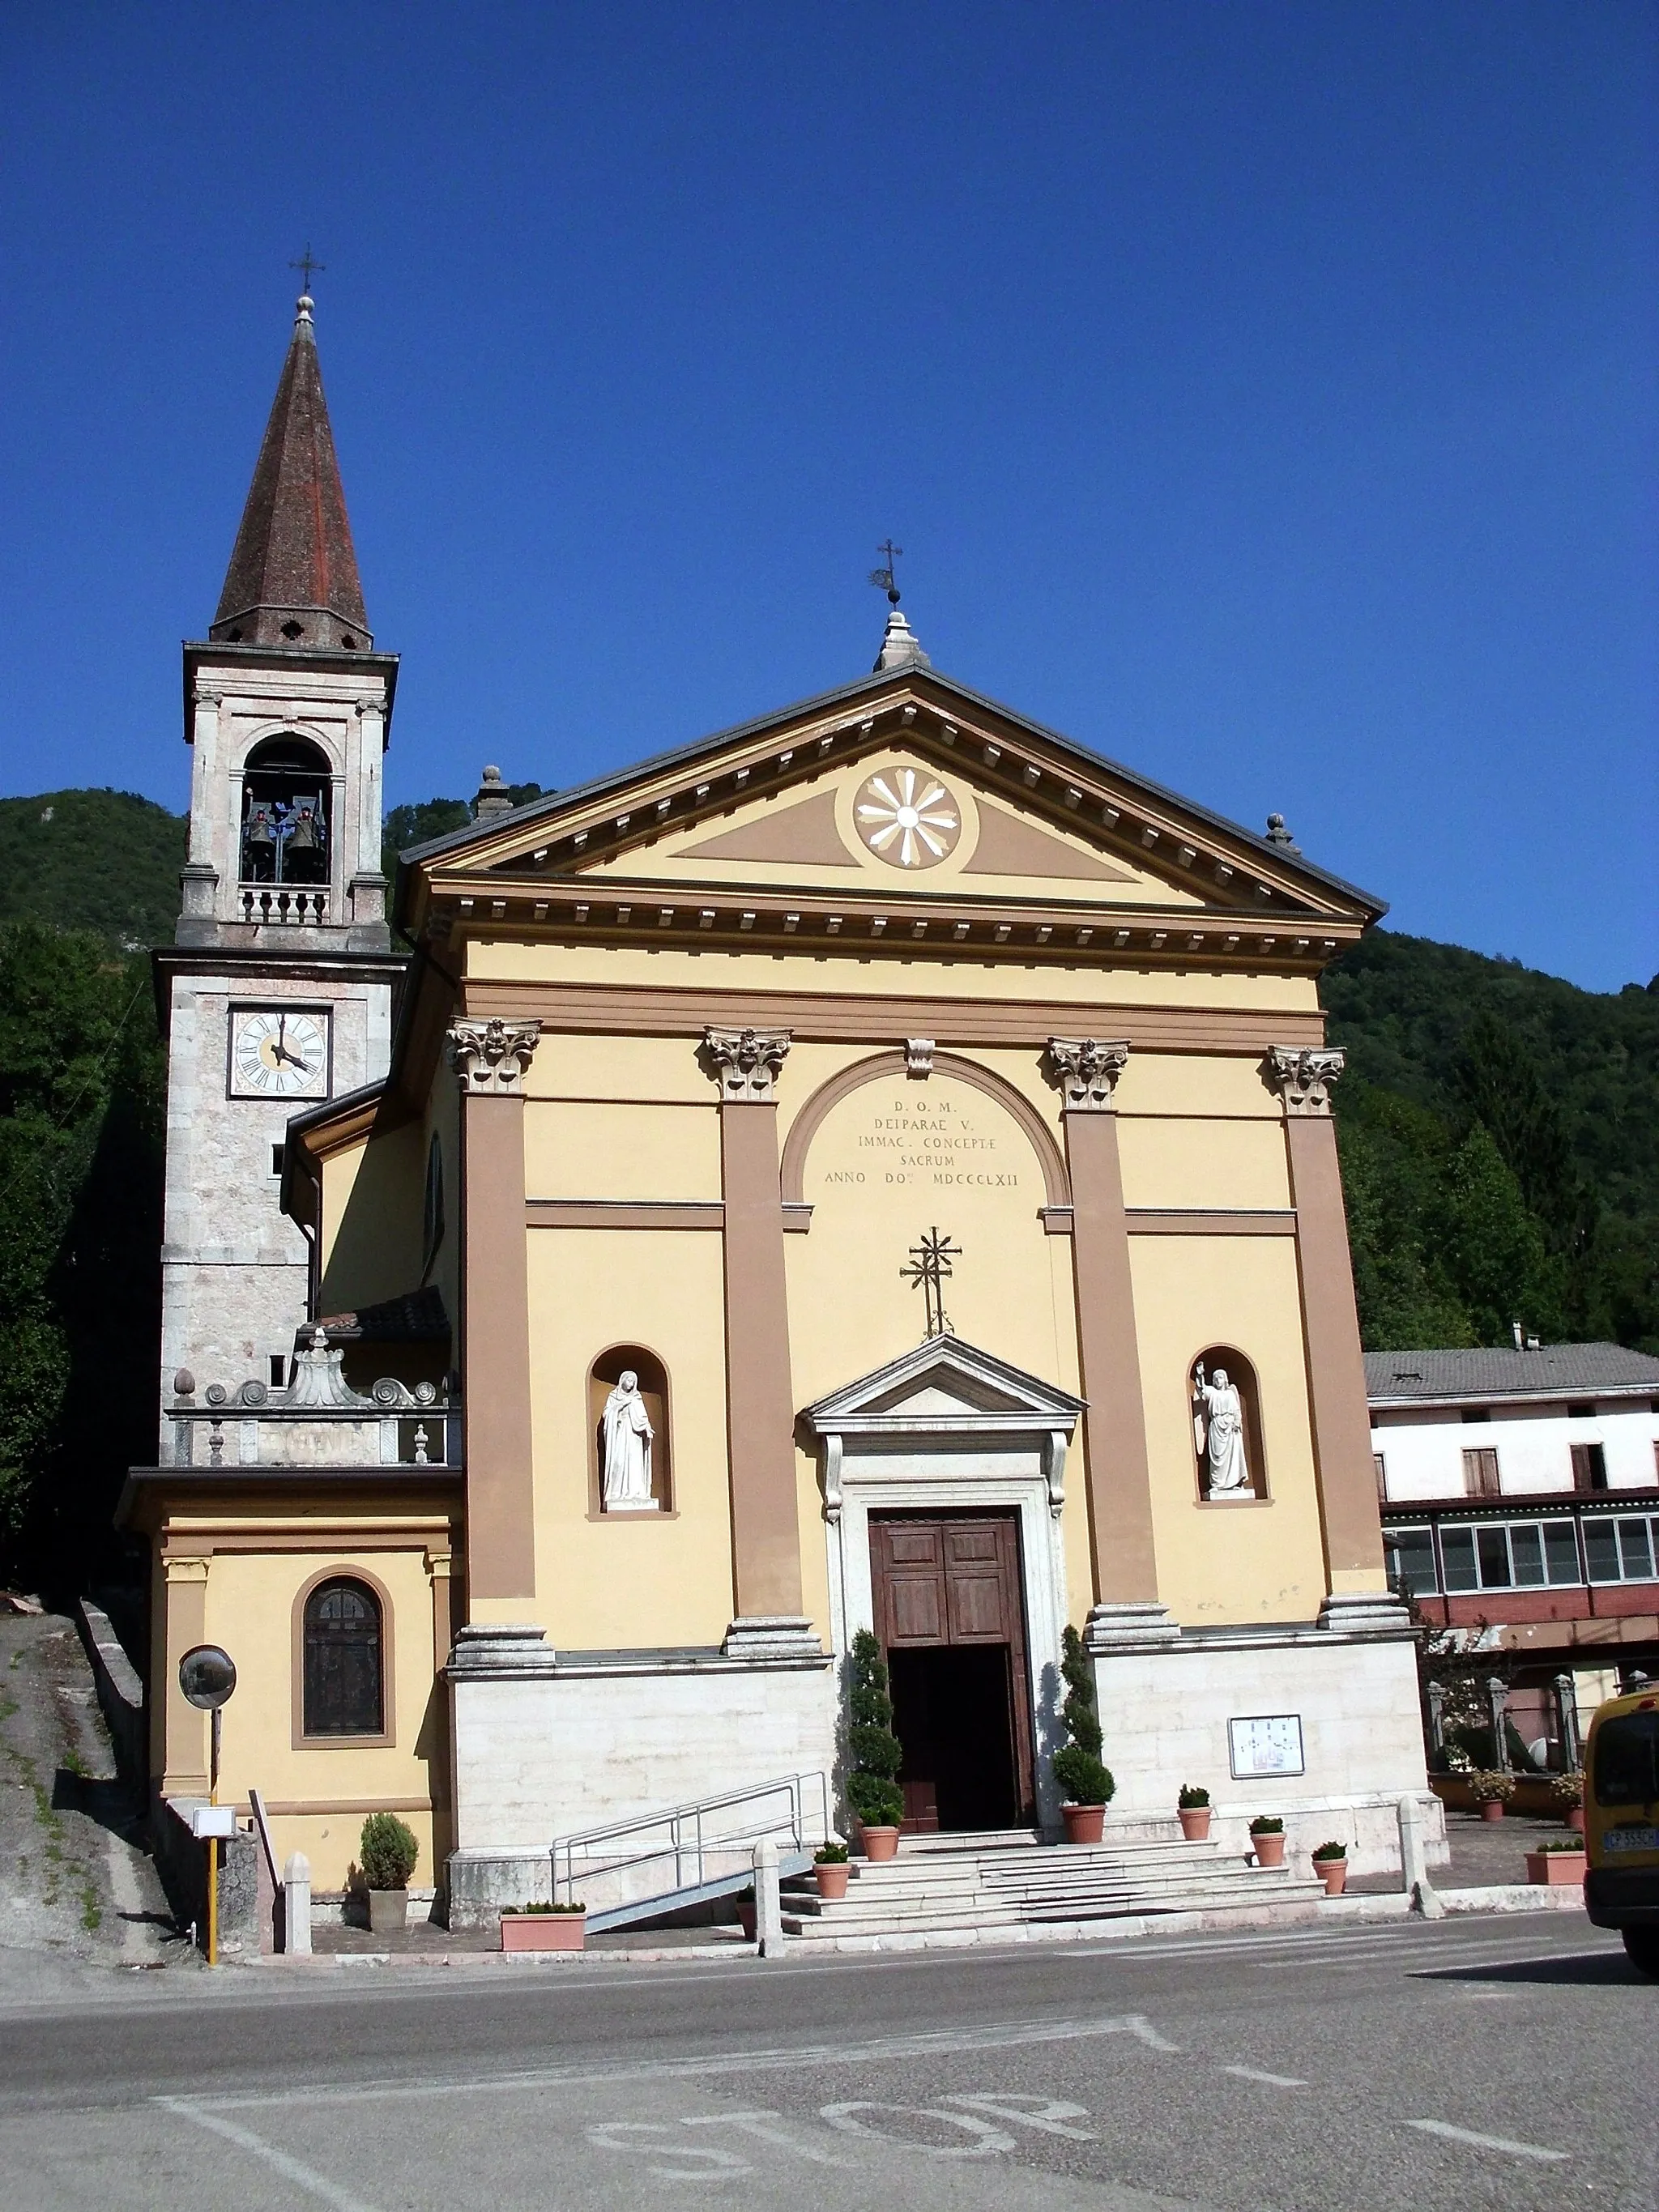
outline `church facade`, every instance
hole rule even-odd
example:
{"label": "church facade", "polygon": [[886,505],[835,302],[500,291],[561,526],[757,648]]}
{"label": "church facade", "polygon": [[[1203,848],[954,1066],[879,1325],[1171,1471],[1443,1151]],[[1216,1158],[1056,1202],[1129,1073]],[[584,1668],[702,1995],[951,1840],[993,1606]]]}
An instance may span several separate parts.
{"label": "church facade", "polygon": [[459,1921],[539,1893],[556,1840],[787,1777],[817,1778],[842,1833],[844,1658],[858,1630],[873,1628],[890,1663],[911,1829],[1055,1828],[1060,1638],[1075,1624],[1093,1661],[1119,1824],[1168,1822],[1182,1784],[1207,1785],[1226,1829],[1266,1810],[1389,1859],[1397,1796],[1425,1787],[1412,1630],[1387,1584],[1334,1127],[1318,973],[1382,911],[1273,831],[1258,837],[933,670],[896,605],[872,673],[750,723],[514,810],[489,769],[471,826],[403,856],[386,908],[375,839],[396,664],[371,647],[304,303],[217,622],[186,657],[192,836],[179,943],[159,957],[173,1019],[166,1340],[157,1466],[133,1471],[122,1512],[154,1547],[155,1786],[177,1798],[204,1786],[206,1726],[170,1686],[191,1644],[223,1643],[241,1672],[225,1725],[226,1793],[263,1792],[282,1850],[305,1849],[323,1887],[343,1881],[365,1813],[398,1810]]}

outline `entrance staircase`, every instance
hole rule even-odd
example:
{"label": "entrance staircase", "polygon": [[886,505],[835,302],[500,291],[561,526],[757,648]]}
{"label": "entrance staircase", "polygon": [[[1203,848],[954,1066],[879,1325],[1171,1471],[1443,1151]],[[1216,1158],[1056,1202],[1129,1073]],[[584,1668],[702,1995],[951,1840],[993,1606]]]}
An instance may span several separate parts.
{"label": "entrance staircase", "polygon": [[1098,1845],[1053,1845],[1030,1830],[905,1838],[893,1862],[853,1861],[848,1896],[830,1902],[796,1882],[785,1890],[785,1933],[810,1940],[904,1940],[971,1932],[978,1940],[995,1940],[994,1931],[1052,1926],[1192,1913],[1218,1916],[1218,1924],[1311,1918],[1325,1890],[1320,1880],[1298,1878],[1290,1869],[1258,1869],[1211,1842],[1188,1843],[1171,1820],[1170,1839],[1105,1842]]}

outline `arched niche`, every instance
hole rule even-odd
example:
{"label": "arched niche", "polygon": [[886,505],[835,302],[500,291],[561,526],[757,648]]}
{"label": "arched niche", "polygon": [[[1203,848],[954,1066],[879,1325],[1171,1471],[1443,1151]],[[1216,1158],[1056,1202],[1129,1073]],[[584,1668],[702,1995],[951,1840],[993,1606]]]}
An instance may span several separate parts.
{"label": "arched niche", "polygon": [[[1234,1345],[1212,1344],[1196,1353],[1187,1370],[1188,1411],[1191,1416],[1195,1480],[1200,1503],[1218,1505],[1267,1501],[1271,1496],[1264,1445],[1259,1379],[1253,1362]],[[1196,1380],[1200,1365],[1212,1382],[1220,1370],[1238,1394],[1249,1485],[1247,1492],[1211,1496],[1207,1443],[1202,1406],[1194,1399]]]}
{"label": "arched niche", "polygon": [[330,882],[333,847],[333,766],[325,750],[313,740],[289,730],[261,739],[251,748],[243,763],[239,845],[240,881],[249,884],[288,884],[319,886]]}
{"label": "arched niche", "polygon": [[[635,1518],[651,1519],[674,1511],[671,1389],[667,1368],[658,1354],[639,1344],[623,1344],[609,1346],[590,1365],[586,1385],[590,1517],[623,1521]],[[658,1515],[605,1512],[601,1437],[605,1403],[625,1371],[635,1372],[652,1428],[652,1492]]]}
{"label": "arched niche", "polygon": [[931,1076],[924,1083],[908,1076],[906,1054],[897,1048],[859,1060],[827,1080],[808,1100],[793,1121],[784,1146],[781,1166],[781,1198],[785,1206],[804,1204],[804,1176],[813,1139],[830,1112],[847,1097],[869,1084],[898,1080],[914,1090],[918,1100],[925,1101],[930,1086],[952,1082],[966,1085],[991,1098],[1007,1111],[1030,1140],[1039,1164],[1048,1207],[1070,1208],[1072,1195],[1066,1164],[1051,1128],[1036,1107],[1018,1091],[991,1071],[966,1058],[948,1053],[933,1054]]}

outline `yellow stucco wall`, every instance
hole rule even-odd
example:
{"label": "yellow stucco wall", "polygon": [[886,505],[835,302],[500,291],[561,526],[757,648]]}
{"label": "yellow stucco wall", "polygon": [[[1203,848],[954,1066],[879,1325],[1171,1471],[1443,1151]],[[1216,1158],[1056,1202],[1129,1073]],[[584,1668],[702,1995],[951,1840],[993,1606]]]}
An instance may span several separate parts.
{"label": "yellow stucco wall", "polygon": [[324,1314],[349,1311],[363,1304],[400,1295],[417,1286],[421,1273],[423,1179],[426,1162],[426,1136],[422,1123],[410,1122],[337,1152],[323,1164],[323,1274],[320,1310]]}

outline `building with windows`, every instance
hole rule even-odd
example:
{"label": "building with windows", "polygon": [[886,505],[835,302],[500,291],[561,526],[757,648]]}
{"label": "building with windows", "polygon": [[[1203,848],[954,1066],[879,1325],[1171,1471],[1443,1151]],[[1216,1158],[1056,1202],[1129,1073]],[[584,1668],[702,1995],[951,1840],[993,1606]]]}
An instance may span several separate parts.
{"label": "building with windows", "polygon": [[1541,1345],[1517,1334],[1515,1347],[1366,1354],[1373,1452],[1390,1578],[1434,1626],[1458,1634],[1472,1650],[1501,1653],[1515,1669],[1516,1711],[1536,1711],[1522,1732],[1530,1742],[1559,1737],[1554,1685],[1563,1671],[1573,1675],[1576,1703],[1586,1717],[1632,1668],[1659,1672],[1659,1359],[1610,1344]]}
{"label": "building with windows", "polygon": [[1119,1820],[1168,1826],[1182,1783],[1207,1784],[1229,1835],[1261,1809],[1387,1860],[1400,1792],[1425,1789],[1412,1631],[1385,1573],[1330,1098],[1342,1057],[1325,1046],[1318,974],[1382,909],[1303,856],[1276,817],[1256,836],[939,673],[894,602],[874,670],[799,703],[514,811],[489,769],[471,826],[403,857],[387,916],[375,837],[398,664],[373,647],[303,302],[217,620],[185,656],[191,845],[178,943],[159,958],[172,1051],[165,1361],[156,1465],[134,1470],[122,1510],[154,1550],[155,1784],[173,1798],[204,1787],[207,1729],[173,1685],[185,1649],[222,1642],[241,1671],[224,1729],[225,1790],[263,1793],[282,1851],[302,1847],[324,1888],[342,1881],[368,1811],[403,1814],[461,1919],[545,1891],[553,1843],[667,1806],[805,1776],[842,1822],[843,1662],[855,1632],[873,1626],[892,1662],[907,1824],[915,1830],[1055,1825],[1060,1637],[1077,1624],[1094,1662]]}

